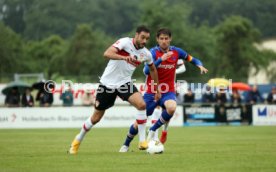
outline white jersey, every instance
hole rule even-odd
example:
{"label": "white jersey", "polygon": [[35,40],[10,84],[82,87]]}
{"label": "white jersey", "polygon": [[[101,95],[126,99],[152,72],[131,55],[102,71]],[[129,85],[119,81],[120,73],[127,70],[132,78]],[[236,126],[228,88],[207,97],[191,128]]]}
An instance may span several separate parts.
{"label": "white jersey", "polygon": [[115,60],[111,59],[108,63],[101,78],[100,79],[100,83],[104,85],[109,88],[118,88],[122,85],[128,82],[131,82],[131,77],[136,67],[140,65],[142,61],[149,65],[153,64],[153,60],[151,54],[147,48],[136,49],[133,42],[133,38],[131,38],[125,37],[127,38],[122,38],[117,41],[117,42],[112,45],[119,50],[118,54],[125,56],[136,56],[138,60],[137,60],[133,62],[128,62],[124,60]]}

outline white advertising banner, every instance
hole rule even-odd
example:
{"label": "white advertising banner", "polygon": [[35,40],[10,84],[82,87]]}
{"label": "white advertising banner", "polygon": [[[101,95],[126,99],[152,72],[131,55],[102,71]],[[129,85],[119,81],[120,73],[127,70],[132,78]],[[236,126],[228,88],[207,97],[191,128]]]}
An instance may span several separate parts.
{"label": "white advertising banner", "polygon": [[[80,128],[85,120],[91,115],[93,111],[93,107],[51,107],[49,108],[36,107],[32,108],[0,108],[0,128]],[[134,107],[130,106],[114,106],[106,111],[105,115],[102,119],[95,127],[128,127],[134,122],[137,111]],[[178,106],[175,114],[170,123],[170,126],[183,126],[183,111],[182,106]],[[150,125],[150,120],[148,120],[148,124]]]}
{"label": "white advertising banner", "polygon": [[276,125],[276,105],[254,105],[253,108],[253,125]]}

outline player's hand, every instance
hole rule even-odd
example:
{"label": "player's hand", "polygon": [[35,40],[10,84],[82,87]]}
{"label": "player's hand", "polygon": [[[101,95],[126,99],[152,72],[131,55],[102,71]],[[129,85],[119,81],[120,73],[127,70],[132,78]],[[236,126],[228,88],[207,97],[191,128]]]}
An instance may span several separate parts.
{"label": "player's hand", "polygon": [[201,72],[201,74],[206,74],[208,71],[205,67],[201,66],[198,66]]}
{"label": "player's hand", "polygon": [[173,54],[173,52],[171,51],[168,52],[163,54],[161,58],[163,62],[164,61],[165,61],[170,58]]}
{"label": "player's hand", "polygon": [[128,62],[132,62],[136,60],[137,59],[133,56],[125,56],[124,60]]}
{"label": "player's hand", "polygon": [[155,93],[154,100],[157,101],[161,98],[161,94],[159,90]]}

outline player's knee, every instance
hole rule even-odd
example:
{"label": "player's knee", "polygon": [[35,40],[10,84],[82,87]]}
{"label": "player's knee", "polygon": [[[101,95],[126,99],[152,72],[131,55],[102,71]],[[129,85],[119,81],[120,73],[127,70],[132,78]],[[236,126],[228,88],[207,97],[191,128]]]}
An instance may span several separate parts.
{"label": "player's knee", "polygon": [[172,100],[169,100],[165,102],[165,107],[168,114],[173,115],[175,111],[177,106],[176,102]]}
{"label": "player's knee", "polygon": [[173,115],[175,111],[175,109],[167,109],[167,113],[171,115]]}
{"label": "player's knee", "polygon": [[137,109],[140,110],[145,110],[146,109],[146,105],[145,102],[141,102],[137,105]]}
{"label": "player's knee", "polygon": [[168,113],[168,114],[173,115],[174,114],[176,109],[176,105],[172,105],[166,108],[166,109]]}

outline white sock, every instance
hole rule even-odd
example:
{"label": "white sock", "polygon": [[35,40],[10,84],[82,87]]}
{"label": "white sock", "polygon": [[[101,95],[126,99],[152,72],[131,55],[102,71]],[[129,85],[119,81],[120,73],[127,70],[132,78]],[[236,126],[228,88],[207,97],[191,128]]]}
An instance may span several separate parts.
{"label": "white sock", "polygon": [[147,141],[149,142],[149,141],[153,140],[155,133],[154,131],[150,130],[147,137]]}
{"label": "white sock", "polygon": [[169,122],[168,122],[164,124],[163,127],[163,131],[168,131]]}
{"label": "white sock", "polygon": [[[160,118],[162,111],[161,109],[157,108],[156,107],[152,115],[152,124],[153,126],[155,122],[156,123],[159,118]],[[155,140],[159,140],[158,136],[159,134],[158,130],[160,129],[157,129],[154,134],[153,139]]]}
{"label": "white sock", "polygon": [[147,119],[146,112],[145,110],[143,111],[138,111],[136,119],[138,126],[138,132],[139,138],[139,142],[144,142],[146,139],[146,125]]}
{"label": "white sock", "polygon": [[93,124],[91,122],[91,117],[89,117],[84,123],[79,134],[77,135],[75,139],[81,142],[88,131],[92,128]]}

